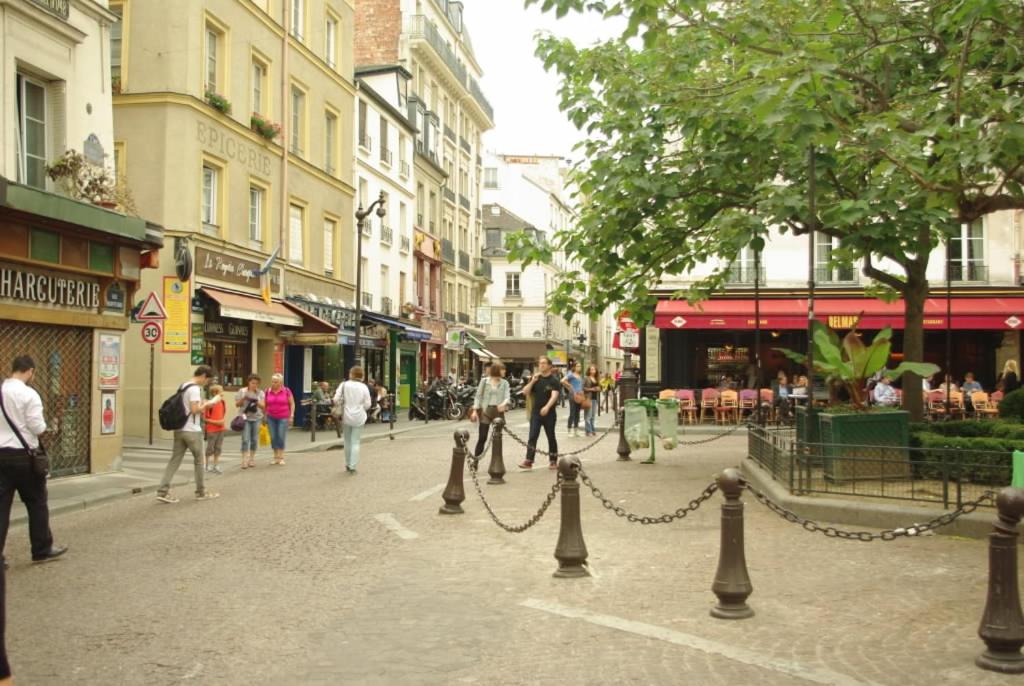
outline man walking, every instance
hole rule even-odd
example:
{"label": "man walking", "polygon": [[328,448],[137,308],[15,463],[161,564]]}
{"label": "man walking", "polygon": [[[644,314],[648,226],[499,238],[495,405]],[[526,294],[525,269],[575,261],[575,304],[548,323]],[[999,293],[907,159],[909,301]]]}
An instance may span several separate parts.
{"label": "man walking", "polygon": [[542,427],[546,435],[549,457],[549,469],[557,469],[557,444],[555,430],[557,420],[555,406],[559,398],[560,380],[553,372],[550,360],[545,356],[538,358],[539,370],[524,387],[523,393],[532,400],[527,452],[525,461],[518,466],[523,469],[532,469],[538,440]]}
{"label": "man walking", "polygon": [[43,562],[55,559],[67,551],[67,547],[55,547],[49,525],[46,476],[35,471],[29,450],[39,449],[39,436],[47,430],[43,414],[42,402],[38,393],[28,385],[34,375],[35,364],[31,356],[23,355],[13,361],[11,376],[0,385],[0,403],[4,409],[0,416],[0,550],[5,545],[14,493],[16,490],[27,510],[33,562]]}
{"label": "man walking", "polygon": [[187,417],[183,427],[173,432],[172,454],[157,493],[157,501],[172,504],[180,501],[170,493],[171,481],[178,469],[187,450],[193,454],[196,486],[196,499],[202,501],[219,497],[218,493],[207,491],[204,486],[203,431],[201,420],[205,408],[214,401],[203,401],[201,391],[214,372],[208,365],[200,365],[194,371],[193,378],[179,388]]}

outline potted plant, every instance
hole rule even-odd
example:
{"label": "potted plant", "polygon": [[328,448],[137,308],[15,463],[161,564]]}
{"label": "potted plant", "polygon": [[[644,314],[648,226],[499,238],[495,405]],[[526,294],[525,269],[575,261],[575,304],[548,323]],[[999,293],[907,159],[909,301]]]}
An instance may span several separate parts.
{"label": "potted plant", "polygon": [[207,90],[205,93],[205,98],[208,104],[225,115],[230,115],[232,108],[230,103],[226,97],[211,90]]}
{"label": "potted plant", "polygon": [[68,150],[64,155],[47,167],[47,174],[50,179],[59,184],[65,193],[70,197],[80,201],[87,202],[112,210],[119,207],[133,215],[137,214],[133,198],[128,188],[121,179],[116,179],[107,167],[94,164],[82,154],[74,150]]}
{"label": "potted plant", "polygon": [[269,119],[255,112],[251,113],[250,123],[251,129],[267,140],[272,142],[281,132],[281,126],[275,123]]}
{"label": "potted plant", "polygon": [[[929,363],[903,362],[891,370],[886,369],[891,350],[892,329],[888,327],[879,332],[869,344],[865,344],[854,326],[841,341],[836,332],[817,321],[812,321],[813,366],[815,371],[825,376],[832,402],[829,408],[817,414],[817,422],[812,410],[802,413],[804,440],[820,438],[826,478],[838,480],[903,476],[908,476],[909,413],[897,409],[874,406],[869,403],[868,380],[880,373],[894,380],[909,372],[925,377],[940,371],[937,366]],[[780,347],[779,351],[795,362],[806,365],[807,355]],[[865,454],[865,450],[855,446],[885,446]],[[846,403],[837,402],[840,389],[845,391]],[[839,459],[854,457],[864,460]],[[907,392],[921,392],[918,388]]]}

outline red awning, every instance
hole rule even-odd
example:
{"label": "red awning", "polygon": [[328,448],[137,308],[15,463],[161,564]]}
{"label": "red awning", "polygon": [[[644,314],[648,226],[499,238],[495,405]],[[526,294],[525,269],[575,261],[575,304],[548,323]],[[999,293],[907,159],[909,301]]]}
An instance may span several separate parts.
{"label": "red awning", "polygon": [[[684,300],[659,300],[655,313],[656,327],[672,330],[755,329],[755,304],[753,299],[715,299],[691,306]],[[904,302],[889,303],[869,298],[821,298],[815,300],[815,317],[835,329],[849,329],[862,312],[859,329],[876,330],[889,326],[901,330],[904,326]],[[953,298],[951,328],[961,330],[1015,330],[1024,325],[1024,297],[974,298]],[[760,327],[770,329],[806,329],[808,314],[806,298],[768,299],[760,301]],[[930,298],[925,303],[924,329],[946,329],[947,301],[942,298]]]}

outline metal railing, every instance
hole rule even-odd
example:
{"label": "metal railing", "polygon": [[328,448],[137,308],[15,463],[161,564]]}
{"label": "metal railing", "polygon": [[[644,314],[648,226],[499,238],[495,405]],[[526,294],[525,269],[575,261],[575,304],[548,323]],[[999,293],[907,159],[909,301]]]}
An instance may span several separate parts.
{"label": "metal railing", "polygon": [[470,318],[468,314],[463,312],[459,312],[457,316],[458,322],[464,324],[470,324]]}
{"label": "metal railing", "polygon": [[859,283],[859,272],[852,267],[816,267],[815,272],[815,279],[818,284],[854,284]]}
{"label": "metal railing", "polygon": [[364,308],[371,309],[373,308],[373,297],[372,293],[364,292],[362,295],[362,305]]}
{"label": "metal railing", "polygon": [[492,266],[489,260],[485,258],[476,258],[475,260],[474,275],[485,278],[488,280],[492,280]]}
{"label": "metal railing", "polygon": [[442,260],[446,263],[453,265],[455,264],[455,250],[452,242],[448,239],[442,239],[441,246]]}
{"label": "metal railing", "polygon": [[429,233],[437,235],[436,234],[436,221],[434,220],[430,220],[429,223]]}
{"label": "metal railing", "polygon": [[521,298],[522,294],[521,290],[517,289],[506,289],[505,296],[507,298]]}
{"label": "metal railing", "polygon": [[381,227],[381,242],[388,244],[391,244],[393,241],[393,231],[391,227],[385,225]]}
{"label": "metal railing", "polygon": [[391,166],[393,159],[392,151],[386,148],[382,148],[380,152],[380,160],[387,165]]}
{"label": "metal railing", "polygon": [[416,225],[421,228],[424,226],[424,215],[421,213],[417,213],[416,218]]}
{"label": "metal railing", "polygon": [[479,154],[477,155],[476,156],[476,166],[478,167],[482,167],[482,158]]}
{"label": "metal railing", "polygon": [[433,22],[423,15],[415,15],[411,18],[410,37],[425,40],[431,47],[461,84],[465,85],[468,73],[464,64],[460,62],[454,52],[445,40]]}
{"label": "metal railing", "polygon": [[464,195],[460,193],[458,197],[459,199],[459,203],[462,207],[464,209],[468,211],[470,208],[470,202],[469,198]]}
{"label": "metal railing", "polygon": [[381,313],[389,316],[392,312],[392,299],[389,297],[381,297]]}
{"label": "metal railing", "polygon": [[493,108],[485,96],[478,82],[473,78],[469,76],[469,91],[473,97],[487,115],[490,120],[494,120]]}
{"label": "metal railing", "polygon": [[455,192],[451,189],[446,187],[442,189],[443,195],[445,198],[454,204],[456,200]]}
{"label": "metal railing", "polygon": [[372,139],[369,135],[364,133],[359,136],[359,145],[368,151],[372,149]]}
{"label": "metal railing", "polygon": [[411,240],[409,236],[402,235],[400,238],[400,250],[404,252],[409,252],[411,248]]}
{"label": "metal railing", "polygon": [[469,272],[470,268],[470,258],[468,253],[459,249],[458,254],[458,268],[464,271]]}
{"label": "metal railing", "polygon": [[456,321],[455,315],[452,313],[448,312],[444,312],[443,315],[443,319],[448,322],[453,323]]}
{"label": "metal railing", "polygon": [[[726,274],[726,284],[755,284],[755,269],[751,266],[735,264],[731,266]],[[762,266],[758,271],[759,283],[765,284],[765,268]]]}
{"label": "metal railing", "polygon": [[459,139],[459,143],[462,150],[469,154],[471,153],[471,148],[470,144],[464,137],[460,136]]}
{"label": "metal railing", "polygon": [[402,177],[408,177],[410,174],[410,164],[406,161],[400,161],[399,172]]}
{"label": "metal railing", "polygon": [[987,266],[982,264],[971,262],[965,263],[953,263],[948,266],[948,277],[950,281],[965,283],[988,283],[989,279],[989,271]]}
{"label": "metal railing", "polygon": [[453,143],[456,142],[456,135],[454,130],[446,124],[444,126],[444,133],[445,137],[452,141]]}
{"label": "metal railing", "polygon": [[362,225],[362,235],[365,237],[372,237],[372,225],[368,222],[364,221]]}

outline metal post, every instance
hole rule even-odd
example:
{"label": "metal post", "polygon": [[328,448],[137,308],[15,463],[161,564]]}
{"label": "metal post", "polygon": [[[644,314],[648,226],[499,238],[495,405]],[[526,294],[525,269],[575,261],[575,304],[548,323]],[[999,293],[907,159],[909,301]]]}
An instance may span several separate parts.
{"label": "metal post", "polygon": [[947,304],[946,331],[945,372],[947,376],[946,380],[945,405],[945,414],[947,421],[952,420],[950,391],[951,378],[952,350],[951,327],[952,310],[951,303],[951,268],[949,237],[946,241],[946,295]]}
{"label": "metal post", "polygon": [[987,600],[978,633],[986,645],[986,650],[976,658],[975,663],[979,668],[1009,674],[1024,674],[1024,655],[1020,654],[1024,642],[1024,624],[1019,593],[1017,565],[1017,541],[1019,536],[1017,526],[1024,514],[1024,489],[1014,488],[1004,488],[998,496],[996,502],[998,512],[993,532],[989,534],[989,572]]}
{"label": "metal post", "polygon": [[444,504],[439,510],[439,514],[448,515],[465,513],[460,504],[465,500],[465,493],[463,483],[463,474],[465,466],[465,460],[467,452],[466,447],[469,437],[469,432],[463,429],[454,433],[455,445],[452,452],[451,468],[448,482],[443,495]]}
{"label": "metal post", "polygon": [[580,514],[580,485],[577,479],[581,464],[577,457],[561,457],[558,463],[559,473],[563,481],[561,489],[561,516],[559,536],[554,555],[559,564],[558,570],[552,576],[559,578],[573,578],[590,576],[586,566],[588,554],[582,532]]}
{"label": "metal post", "polygon": [[721,529],[721,546],[719,562],[712,588],[719,601],[709,613],[714,617],[724,619],[741,619],[753,616],[755,612],[746,604],[746,600],[753,591],[745,563],[744,542],[743,504],[740,499],[745,482],[739,471],[730,467],[715,477],[718,487],[725,497],[725,501],[722,506]]}
{"label": "metal post", "polygon": [[491,444],[491,457],[488,469],[488,473],[491,477],[487,483],[493,485],[506,484],[504,477],[506,470],[503,460],[502,432],[505,424],[505,420],[503,416],[499,416],[491,420],[492,443]]}
{"label": "metal post", "polygon": [[395,418],[397,410],[397,394],[390,394],[389,430],[389,439],[394,441],[394,430]]}
{"label": "metal post", "polygon": [[150,350],[149,383],[149,419],[148,444],[153,446],[154,440],[153,430],[154,414],[154,396],[155,374],[155,344],[150,343]]}
{"label": "metal post", "polygon": [[814,145],[810,145],[809,150],[808,173],[808,202],[809,212],[808,231],[809,243],[808,266],[808,318],[807,335],[808,339],[807,362],[807,371],[809,378],[807,393],[806,436],[808,441],[812,440],[811,428],[814,424],[814,379],[813,356],[814,351],[813,332],[815,283],[815,264],[816,238],[815,229],[817,221],[816,212],[816,174]]}
{"label": "metal post", "polygon": [[365,218],[364,212],[360,204],[356,214],[358,219],[357,224],[357,228],[356,245],[357,249],[356,272],[355,313],[354,366],[361,366],[360,355],[361,357],[361,335],[362,293],[362,245],[363,229]]}
{"label": "metal post", "polygon": [[754,285],[755,329],[754,355],[755,373],[755,389],[756,393],[755,408],[756,416],[754,420],[760,427],[765,425],[761,400],[761,391],[762,379],[760,349],[761,339],[760,296],[760,268],[761,250],[755,250],[754,259],[755,280]]}
{"label": "metal post", "polygon": [[619,442],[617,447],[618,461],[631,461],[631,450],[625,436],[624,408],[617,408],[616,415],[619,427]]}
{"label": "metal post", "polygon": [[316,427],[318,416],[318,406],[314,399],[309,405],[310,429],[311,443],[316,441]]}

